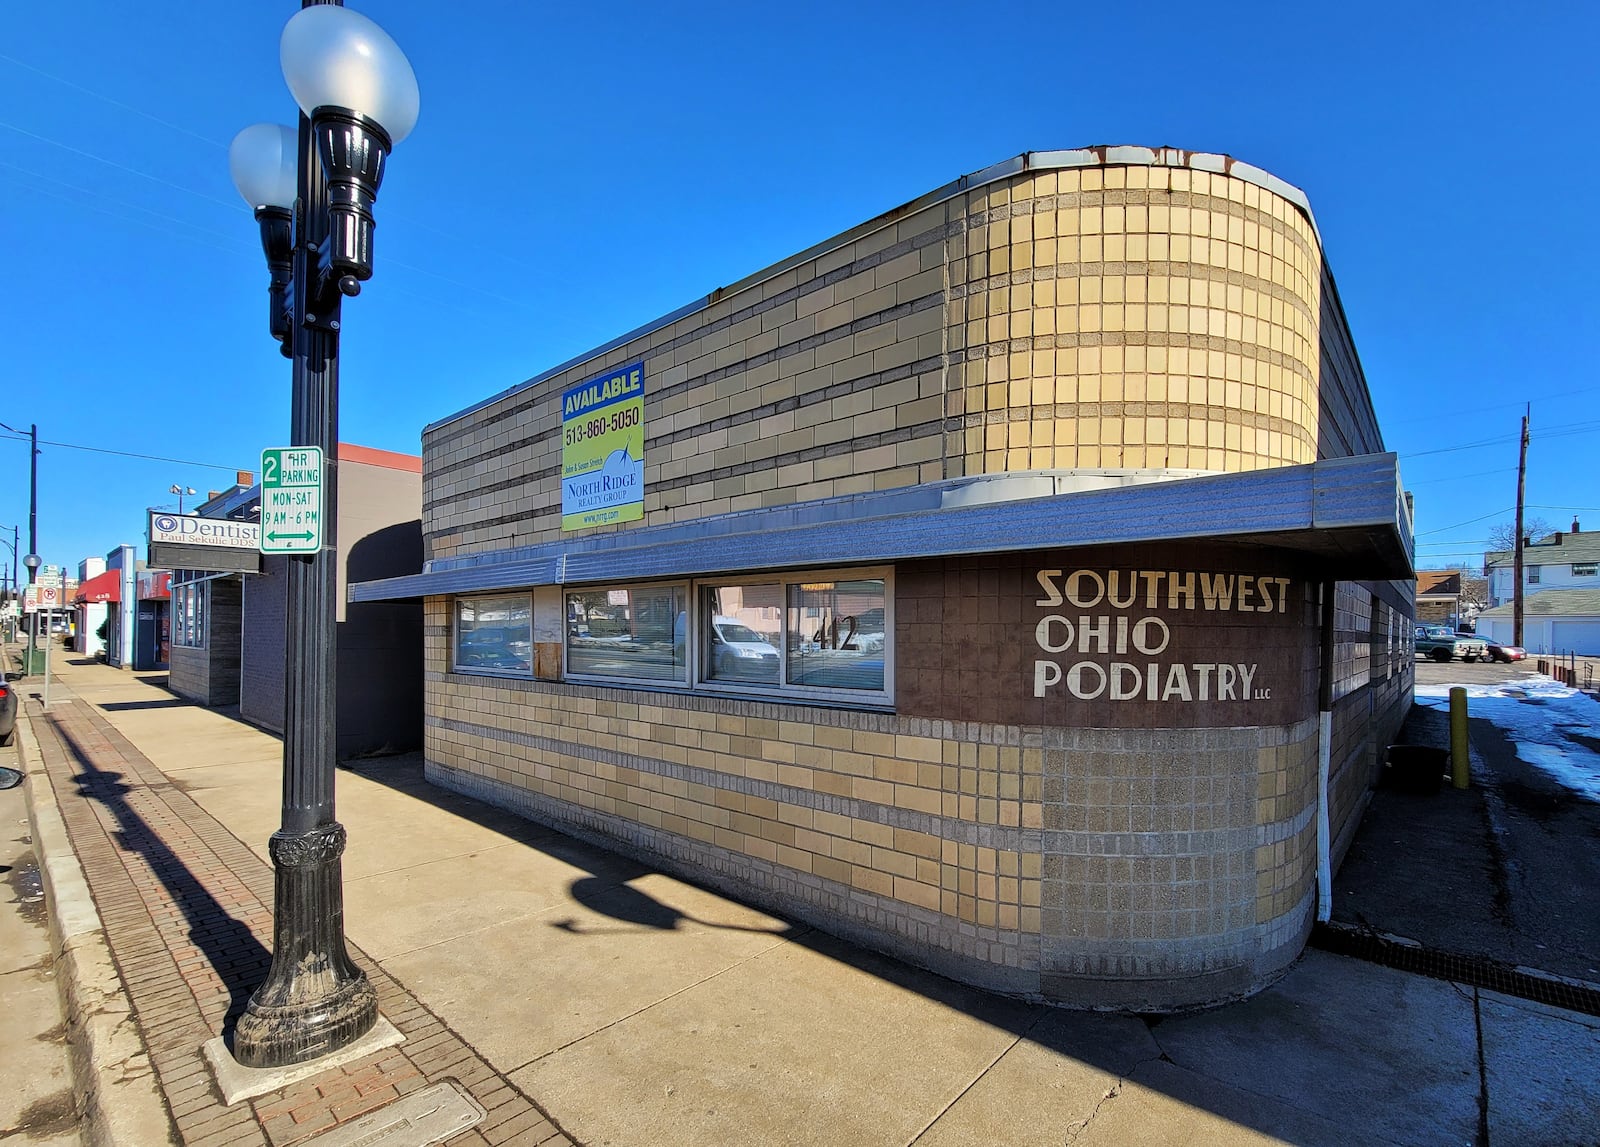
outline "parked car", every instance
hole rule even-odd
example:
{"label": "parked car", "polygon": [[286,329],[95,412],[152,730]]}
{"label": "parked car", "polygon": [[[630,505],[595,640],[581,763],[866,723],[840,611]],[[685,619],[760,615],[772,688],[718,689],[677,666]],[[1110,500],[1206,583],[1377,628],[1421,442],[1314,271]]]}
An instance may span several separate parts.
{"label": "parked car", "polygon": [[711,658],[713,670],[716,676],[776,681],[779,650],[764,637],[732,618],[717,616],[712,620],[711,635]]}
{"label": "parked car", "polygon": [[1462,636],[1444,626],[1417,626],[1416,631],[1416,653],[1435,661],[1446,662],[1458,657],[1471,664],[1488,656],[1487,642],[1474,636]]}
{"label": "parked car", "polygon": [[1490,642],[1487,647],[1489,656],[1494,661],[1509,663],[1525,660],[1527,656],[1526,650],[1519,646]]}
{"label": "parked car", "polygon": [[16,692],[10,683],[0,679],[0,746],[10,745],[14,739],[15,727],[18,705]]}

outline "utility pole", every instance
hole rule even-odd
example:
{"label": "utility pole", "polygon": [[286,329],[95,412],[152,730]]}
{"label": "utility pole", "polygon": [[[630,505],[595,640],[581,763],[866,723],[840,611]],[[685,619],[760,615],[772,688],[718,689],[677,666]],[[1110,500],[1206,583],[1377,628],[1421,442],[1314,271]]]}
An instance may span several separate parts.
{"label": "utility pole", "polygon": [[[29,516],[30,538],[29,553],[38,554],[37,535],[37,460],[39,454],[37,438],[37,424],[30,424],[30,512]],[[36,568],[30,568],[30,585],[34,584],[36,577]]]}
{"label": "utility pole", "polygon": [[1526,468],[1531,410],[1531,402],[1527,407],[1522,421],[1515,520],[1513,615],[1513,630],[1512,643],[1517,646],[1523,646],[1524,623],[1524,515]]}
{"label": "utility pole", "polygon": [[[30,586],[35,585],[39,563],[37,541],[37,464],[38,452],[37,424],[31,424],[29,433],[30,445],[30,504],[29,525],[30,539],[29,552],[24,563],[28,569]],[[31,673],[37,638],[37,613],[35,613],[30,631],[30,641],[27,665]],[[0,422],[0,428],[20,435],[21,431]]]}

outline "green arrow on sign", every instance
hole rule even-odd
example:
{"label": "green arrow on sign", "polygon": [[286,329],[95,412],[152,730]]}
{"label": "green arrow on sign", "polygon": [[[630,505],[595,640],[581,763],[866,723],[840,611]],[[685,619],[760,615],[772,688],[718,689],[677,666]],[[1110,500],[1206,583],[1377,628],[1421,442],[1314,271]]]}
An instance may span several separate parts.
{"label": "green arrow on sign", "polygon": [[[325,500],[323,454],[318,447],[271,447],[262,451],[261,518],[262,532],[259,547],[263,553],[308,555],[319,551],[322,542],[321,515]],[[301,526],[303,531],[283,532],[278,526],[287,526],[290,520]]]}

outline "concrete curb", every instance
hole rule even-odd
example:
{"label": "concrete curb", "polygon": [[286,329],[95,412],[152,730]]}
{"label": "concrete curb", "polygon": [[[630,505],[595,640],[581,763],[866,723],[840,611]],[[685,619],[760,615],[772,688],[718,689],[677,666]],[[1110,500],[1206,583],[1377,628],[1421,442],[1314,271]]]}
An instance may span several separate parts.
{"label": "concrete curb", "polygon": [[79,1107],[87,1143],[95,1147],[143,1147],[177,1143],[173,1125],[109,947],[92,895],[67,831],[32,730],[30,713],[18,712],[17,733],[19,763],[26,775],[26,799],[31,831],[49,907],[49,926],[58,984],[65,1012]]}

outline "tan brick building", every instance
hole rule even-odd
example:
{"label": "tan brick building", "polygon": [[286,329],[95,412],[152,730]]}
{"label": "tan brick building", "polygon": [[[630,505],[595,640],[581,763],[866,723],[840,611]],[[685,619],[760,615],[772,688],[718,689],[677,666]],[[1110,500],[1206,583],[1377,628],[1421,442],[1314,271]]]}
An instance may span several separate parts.
{"label": "tan brick building", "polygon": [[[1219,155],[1116,148],[1028,154],[964,178],[424,430],[424,571],[352,587],[352,600],[425,599],[428,775],[435,781],[653,861],[953,977],[1002,991],[1096,1006],[1170,1008],[1229,998],[1268,983],[1303,947],[1327,873],[1346,848],[1380,757],[1410,702],[1411,526],[1305,196],[1267,173]],[[583,436],[635,431],[641,431],[580,481]],[[617,394],[642,403],[639,414],[584,422],[573,409]],[[613,483],[635,501],[621,517],[582,499]]]}

